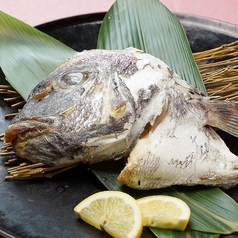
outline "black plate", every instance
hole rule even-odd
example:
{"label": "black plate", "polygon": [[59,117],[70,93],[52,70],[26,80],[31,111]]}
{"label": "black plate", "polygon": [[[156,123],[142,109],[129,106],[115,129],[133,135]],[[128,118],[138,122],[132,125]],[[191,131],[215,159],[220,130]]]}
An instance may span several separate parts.
{"label": "black plate", "polygon": [[[86,166],[81,166],[59,175],[50,180],[18,181],[5,181],[6,169],[4,165],[4,159],[0,159],[0,237],[22,237],[26,238],[41,237],[81,237],[85,238],[94,237],[109,237],[105,232],[101,232],[82,222],[77,219],[73,212],[73,208],[84,198],[94,193],[105,189]],[[60,20],[48,23],[38,26],[39,29],[58,39],[78,51],[95,48],[98,33],[104,13],[99,14],[85,15]],[[219,46],[223,44],[232,42],[238,39],[238,27],[225,23],[208,19],[186,15],[178,15],[178,16],[185,28],[191,47],[193,51],[200,51]],[[10,121],[4,119],[5,113],[11,112],[11,108],[0,99],[0,132],[4,132]],[[231,148],[235,151],[237,143],[237,139],[223,133],[222,135]],[[226,191],[231,196],[238,202],[238,187]],[[142,237],[154,237],[149,230],[145,227]],[[231,237],[238,237],[233,235]]]}

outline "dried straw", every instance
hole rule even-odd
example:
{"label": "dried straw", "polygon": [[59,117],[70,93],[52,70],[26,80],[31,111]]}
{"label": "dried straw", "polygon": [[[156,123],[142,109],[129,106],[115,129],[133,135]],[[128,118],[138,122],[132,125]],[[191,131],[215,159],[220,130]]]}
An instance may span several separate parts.
{"label": "dried straw", "polygon": [[49,166],[42,163],[32,163],[19,161],[21,159],[15,158],[15,160],[19,160],[17,162],[22,162],[20,165],[9,168],[8,171],[9,175],[4,178],[7,180],[20,179],[24,179],[43,178],[51,178],[56,175],[65,171],[73,168],[79,165],[80,163],[71,164],[67,164],[58,166]]}
{"label": "dried straw", "polygon": [[218,99],[227,100],[237,101],[238,97],[238,41],[228,44],[223,45],[217,48],[201,52],[195,53],[193,54],[196,62],[197,62],[200,71],[206,88],[209,96],[219,96]]}

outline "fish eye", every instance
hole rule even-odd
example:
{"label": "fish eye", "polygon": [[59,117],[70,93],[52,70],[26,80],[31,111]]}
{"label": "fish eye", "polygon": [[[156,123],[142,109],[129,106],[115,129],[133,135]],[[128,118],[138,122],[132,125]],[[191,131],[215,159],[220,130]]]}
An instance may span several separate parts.
{"label": "fish eye", "polygon": [[66,74],[61,77],[60,78],[59,80],[63,87],[64,86],[72,86],[77,85],[81,83],[88,78],[88,73],[84,72],[78,72],[74,73],[70,73]]}

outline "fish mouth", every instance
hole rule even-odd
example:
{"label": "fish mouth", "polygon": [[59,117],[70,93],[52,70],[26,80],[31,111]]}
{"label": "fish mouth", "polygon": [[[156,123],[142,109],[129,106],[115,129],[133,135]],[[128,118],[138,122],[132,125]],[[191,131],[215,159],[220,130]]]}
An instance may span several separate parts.
{"label": "fish mouth", "polygon": [[40,136],[44,134],[48,134],[52,132],[55,129],[53,125],[53,118],[46,118],[42,119],[34,118],[24,118],[26,119],[21,119],[8,126],[8,127],[4,134],[4,142],[7,143],[11,143],[16,154],[22,158],[24,158],[24,148],[27,141],[33,138]]}

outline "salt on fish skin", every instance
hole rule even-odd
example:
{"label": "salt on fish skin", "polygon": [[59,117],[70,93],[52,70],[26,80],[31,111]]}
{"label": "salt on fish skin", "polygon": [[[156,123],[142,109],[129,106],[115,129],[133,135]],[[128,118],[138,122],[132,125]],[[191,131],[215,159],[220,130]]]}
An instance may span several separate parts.
{"label": "salt on fish skin", "polygon": [[24,107],[5,132],[5,143],[12,143],[15,151],[19,156],[33,162],[41,162],[52,165],[56,165],[79,162],[90,163],[96,163],[104,160],[115,159],[129,155],[128,162],[118,178],[123,183],[131,187],[139,189],[149,189],[165,187],[173,185],[195,185],[200,184],[229,187],[238,183],[238,157],[231,153],[223,141],[211,127],[217,127],[237,137],[238,133],[238,104],[233,102],[215,100],[205,96],[202,92],[191,86],[170,69],[164,62],[150,55],[133,48],[113,51],[101,50],[84,51],[68,59],[33,89]]}
{"label": "salt on fish skin", "polygon": [[[204,102],[194,98],[183,98],[183,92],[174,93],[173,86],[169,85],[170,96],[169,105],[163,113],[157,118],[157,122],[149,127],[140,138],[130,154],[127,164],[118,177],[119,181],[131,187],[138,189],[153,189],[167,187],[173,185],[184,185],[188,186],[199,185],[206,185],[226,187],[230,187],[238,184],[238,157],[231,152],[224,142],[212,128],[206,124],[210,122],[213,126],[218,126],[222,123],[216,117],[215,113],[227,112],[227,117],[232,115],[229,111],[237,112],[237,104],[230,105],[230,102],[212,101],[204,97]],[[229,132],[229,126],[222,124],[221,128]],[[232,124],[230,133],[237,136]],[[224,119],[229,120],[224,116],[219,117]],[[178,87],[175,82],[174,87]],[[183,108],[178,110],[178,106]],[[215,107],[218,106],[219,112]]]}

